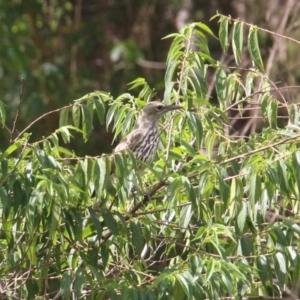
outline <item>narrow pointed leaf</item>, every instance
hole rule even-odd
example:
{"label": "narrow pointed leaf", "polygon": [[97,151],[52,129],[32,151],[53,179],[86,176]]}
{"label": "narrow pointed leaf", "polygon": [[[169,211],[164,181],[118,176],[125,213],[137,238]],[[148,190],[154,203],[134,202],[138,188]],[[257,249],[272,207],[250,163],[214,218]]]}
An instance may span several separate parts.
{"label": "narrow pointed leaf", "polygon": [[101,125],[105,124],[105,111],[106,111],[104,102],[100,99],[96,100],[95,100],[94,104],[95,102],[96,111],[99,121]]}
{"label": "narrow pointed leaf", "polygon": [[238,65],[241,61],[242,52],[243,44],[243,22],[235,22],[234,25],[233,30],[232,47],[235,59],[236,64]]}
{"label": "narrow pointed leaf", "polygon": [[275,268],[275,272],[277,276],[279,283],[279,285],[282,287],[280,288],[284,288],[287,274],[286,262],[285,257],[281,252],[279,252],[275,254],[274,258]]}
{"label": "narrow pointed leaf", "polygon": [[248,47],[252,61],[253,61],[258,65],[261,70],[264,70],[264,68],[260,52],[259,44],[258,41],[257,28],[252,26],[250,29],[248,37]]}
{"label": "narrow pointed leaf", "polygon": [[119,235],[119,231],[117,222],[114,218],[113,216],[109,210],[105,208],[101,208],[102,218],[103,216],[104,222],[107,227],[113,234],[114,235]]}
{"label": "narrow pointed leaf", "polygon": [[60,127],[68,125],[69,109],[70,108],[66,108],[60,111],[59,126]]}
{"label": "narrow pointed leaf", "polygon": [[218,98],[220,104],[223,109],[226,107],[226,98],[227,94],[226,79],[226,73],[224,69],[220,68],[217,70],[216,77],[216,90]]}
{"label": "narrow pointed leaf", "polygon": [[82,128],[84,140],[87,141],[88,137],[90,134],[92,130],[93,126],[92,121],[93,123],[93,118],[91,114],[90,115],[90,111],[87,106],[88,105],[83,105],[81,106],[82,112]]}
{"label": "narrow pointed leaf", "polygon": [[229,22],[227,18],[225,17],[221,17],[221,19],[219,31],[219,39],[223,50],[226,54],[228,47],[228,26]]}

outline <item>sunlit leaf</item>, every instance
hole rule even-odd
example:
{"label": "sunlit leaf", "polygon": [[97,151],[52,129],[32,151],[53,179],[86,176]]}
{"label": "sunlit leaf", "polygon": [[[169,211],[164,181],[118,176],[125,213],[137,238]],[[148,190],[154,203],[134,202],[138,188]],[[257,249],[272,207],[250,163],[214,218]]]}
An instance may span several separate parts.
{"label": "sunlit leaf", "polygon": [[83,137],[86,142],[92,130],[93,126],[93,116],[91,115],[89,110],[87,106],[86,105],[82,105],[81,107],[82,113],[82,125]]}
{"label": "sunlit leaf", "polygon": [[241,61],[242,50],[243,46],[243,22],[235,22],[233,28],[233,29],[232,47],[234,55],[236,64],[238,65]]}
{"label": "sunlit leaf", "polygon": [[257,31],[257,27],[251,26],[248,37],[248,47],[252,61],[256,63],[260,68],[262,70],[264,70],[264,68],[260,52],[260,49],[258,41]]}
{"label": "sunlit leaf", "polygon": [[115,235],[119,235],[119,231],[117,222],[116,221],[113,216],[109,210],[105,208],[101,208],[101,213],[104,220],[104,222],[108,229]]}
{"label": "sunlit leaf", "polygon": [[23,142],[20,140],[17,141],[7,148],[4,152],[1,157],[1,160],[5,159],[7,157],[11,154],[13,153],[23,145]]}
{"label": "sunlit leaf", "polygon": [[[0,120],[2,124],[3,125],[5,124],[6,120],[6,109],[4,104],[0,99]],[[5,126],[1,126],[3,127]]]}
{"label": "sunlit leaf", "polygon": [[223,50],[226,54],[229,45],[228,40],[228,26],[229,22],[227,18],[225,17],[221,17],[219,32],[219,39]]}
{"label": "sunlit leaf", "polygon": [[192,216],[192,206],[190,205],[188,205],[184,207],[183,208],[180,212],[179,226],[182,228],[187,228],[188,225]]}
{"label": "sunlit leaf", "polygon": [[98,99],[100,100],[95,100],[94,103],[96,108],[96,112],[101,125],[105,124],[105,110],[106,112],[104,101],[103,103],[102,99]]}
{"label": "sunlit leaf", "polygon": [[226,107],[226,103],[227,97],[226,99],[227,94],[226,79],[226,73],[223,68],[219,68],[217,71],[216,76],[216,90],[219,102],[222,108],[224,108]]}
{"label": "sunlit leaf", "polygon": [[133,222],[129,225],[131,226],[132,234],[132,243],[135,249],[135,252],[139,255],[141,254],[144,246],[144,241],[143,234],[141,226],[139,222]]}
{"label": "sunlit leaf", "polygon": [[71,292],[72,286],[71,288],[73,278],[69,272],[64,272],[62,275],[60,289],[60,293],[62,297],[67,299],[68,298],[71,296]]}
{"label": "sunlit leaf", "polygon": [[63,109],[60,111],[59,126],[60,127],[68,125],[69,109],[70,108],[67,108]]}
{"label": "sunlit leaf", "polygon": [[256,261],[259,277],[265,287],[267,286],[268,279],[269,275],[270,266],[268,261],[267,260],[266,256],[262,255],[257,257]]}
{"label": "sunlit leaf", "polygon": [[98,239],[100,240],[102,235],[102,228],[101,223],[96,215],[96,214],[92,208],[88,208],[89,212],[95,227],[97,232]]}
{"label": "sunlit leaf", "polygon": [[274,255],[274,257],[275,271],[279,282],[279,286],[280,284],[281,288],[284,288],[286,281],[287,270],[286,265],[286,260],[284,255],[280,252],[279,252]]}
{"label": "sunlit leaf", "polygon": [[79,105],[74,105],[72,108],[72,117],[73,123],[75,127],[79,127],[80,125],[80,121],[81,115],[80,117],[81,109]]}

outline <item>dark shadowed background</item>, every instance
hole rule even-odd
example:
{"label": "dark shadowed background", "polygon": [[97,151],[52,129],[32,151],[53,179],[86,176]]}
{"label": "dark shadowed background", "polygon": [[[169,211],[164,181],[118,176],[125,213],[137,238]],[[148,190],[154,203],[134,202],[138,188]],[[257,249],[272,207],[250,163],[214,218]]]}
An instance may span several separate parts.
{"label": "dark shadowed background", "polygon": [[[209,21],[216,11],[246,21],[275,32],[299,39],[299,17],[300,5],[297,0],[287,0],[284,5],[281,0],[264,1],[246,0],[242,1],[234,0],[151,0],[77,0],[72,1],[58,0],[14,0],[8,1],[0,0],[0,98],[7,106],[7,126],[11,129],[20,97],[21,85],[20,77],[24,78],[23,96],[19,119],[16,127],[19,132],[41,114],[68,104],[86,94],[95,90],[105,90],[116,96],[127,91],[127,84],[138,77],[144,77],[157,91],[157,98],[161,98],[164,90],[165,61],[171,40],[161,40],[164,36],[177,31],[189,22],[202,22],[208,25],[217,35],[218,25],[216,21]],[[259,34],[261,50],[266,67],[266,73],[271,75],[272,80],[280,85],[298,85],[300,80],[299,57],[295,44],[288,44],[286,40],[271,40],[270,35]],[[95,122],[93,132],[88,142],[84,143],[81,139],[73,140],[71,147],[79,155],[93,155],[111,151],[112,134]],[[58,115],[51,114],[32,128],[32,141],[38,140],[54,131],[58,126]],[[224,61],[229,64],[234,62],[233,56],[223,56],[218,42],[210,39],[210,49],[215,59]],[[10,135],[2,128],[0,135],[2,149],[6,147]],[[298,102],[297,95],[288,93],[288,100]],[[245,68],[250,62],[245,60]]]}

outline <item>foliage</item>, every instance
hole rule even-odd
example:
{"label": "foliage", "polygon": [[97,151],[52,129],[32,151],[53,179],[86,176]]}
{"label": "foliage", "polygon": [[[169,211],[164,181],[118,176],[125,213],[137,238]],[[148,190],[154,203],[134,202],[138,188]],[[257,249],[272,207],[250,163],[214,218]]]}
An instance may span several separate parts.
{"label": "foliage", "polygon": [[[161,42],[161,37],[174,30],[174,26],[168,25],[171,21],[163,16],[178,6],[177,0],[170,0],[154,3],[145,0],[131,1],[120,0],[116,1],[96,0],[82,1],[56,0],[52,1],[34,0],[23,1],[17,0],[8,1],[0,0],[0,36],[0,64],[1,98],[7,108],[7,125],[11,128],[18,102],[20,90],[20,78],[24,78],[24,99],[18,120],[17,129],[23,128],[42,114],[54,109],[68,104],[74,99],[78,98],[82,95],[96,89],[109,90],[112,95],[117,95],[126,89],[127,83],[139,76],[147,76],[148,82],[155,83],[156,88],[163,85],[163,70],[154,70],[140,67],[136,62],[146,58],[151,61],[164,61],[169,45]],[[107,136],[100,145],[91,138],[88,144],[84,144],[80,139],[70,145],[79,155],[111,152],[111,136],[105,132],[104,128],[95,123],[94,134],[99,134]],[[39,125],[31,128],[32,140],[38,140],[42,135],[47,136],[57,128],[58,115],[52,115],[43,119]],[[5,149],[4,145],[9,141],[5,134],[0,133],[0,138],[3,142],[0,146],[1,152]],[[151,20],[148,24],[144,18],[137,18],[146,9]],[[149,34],[138,35],[137,28],[146,27]],[[142,47],[144,43],[149,47]],[[149,15],[152,11],[153,17]]]}
{"label": "foliage", "polygon": [[[179,33],[168,35],[172,42],[167,59],[164,103],[180,103],[185,110],[166,117],[161,124],[161,146],[155,163],[141,170],[131,153],[90,157],[79,157],[73,152],[63,147],[61,140],[68,144],[75,133],[80,133],[86,142],[93,129],[93,118],[97,118],[108,127],[112,126],[115,136],[125,135],[131,130],[138,111],[155,96],[155,92],[142,77],[130,83],[130,91],[115,98],[106,92],[98,91],[89,94],[60,109],[59,129],[33,144],[29,140],[31,127],[40,120],[35,121],[13,138],[13,129],[10,135],[11,142],[1,154],[1,176],[0,180],[1,214],[0,264],[1,282],[6,294],[13,299],[51,299],[55,298],[118,299],[217,299],[224,297],[279,296],[298,285],[300,263],[299,248],[300,228],[299,224],[300,154],[298,149],[299,133],[299,105],[285,103],[280,96],[280,89],[262,72],[264,67],[259,48],[258,32],[262,29],[222,15],[216,15],[220,22],[219,40],[225,52],[231,42],[236,66],[228,67],[212,58],[206,36],[215,36],[204,23],[192,23]],[[230,112],[235,111],[243,118],[245,111],[253,107],[259,111],[266,125],[264,129],[247,137],[235,136],[231,126],[235,119]],[[247,48],[254,67],[247,70],[245,77],[240,73],[239,63],[243,60],[244,30],[248,30]],[[216,106],[207,100],[207,72],[215,71]],[[290,117],[288,125],[280,129],[277,125],[279,107],[284,108]],[[5,107],[0,104],[0,121],[5,124]],[[232,22],[233,26],[232,38],[228,33]],[[132,182],[136,191],[132,193]]]}

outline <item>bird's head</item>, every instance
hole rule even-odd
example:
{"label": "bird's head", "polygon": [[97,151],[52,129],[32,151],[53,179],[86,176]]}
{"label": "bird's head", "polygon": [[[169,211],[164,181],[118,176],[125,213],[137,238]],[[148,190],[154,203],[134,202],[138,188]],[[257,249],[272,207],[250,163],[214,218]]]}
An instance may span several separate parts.
{"label": "bird's head", "polygon": [[183,108],[179,105],[167,105],[161,102],[157,101],[152,101],[154,102],[150,102],[143,108],[139,118],[142,123],[143,121],[150,122],[157,121],[161,116],[170,111],[171,111]]}

